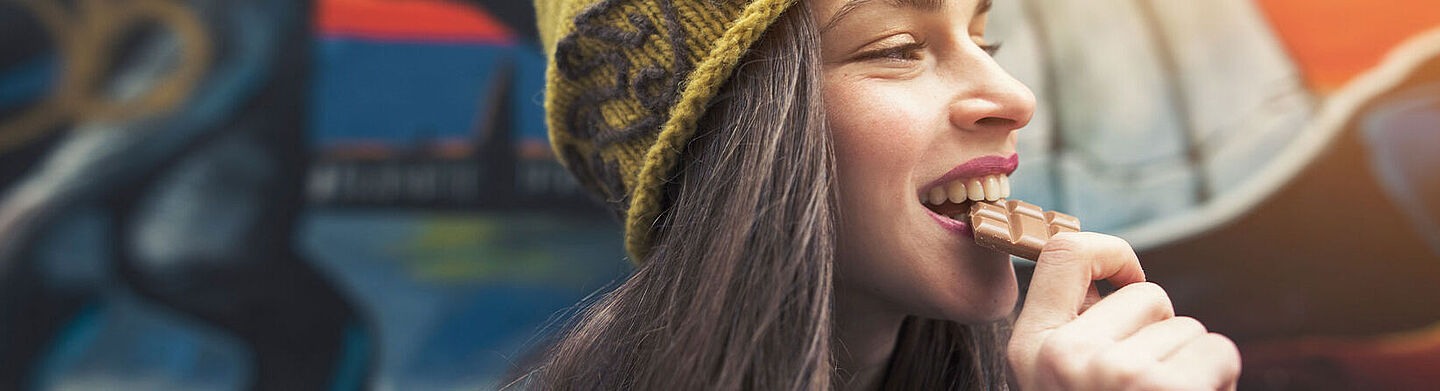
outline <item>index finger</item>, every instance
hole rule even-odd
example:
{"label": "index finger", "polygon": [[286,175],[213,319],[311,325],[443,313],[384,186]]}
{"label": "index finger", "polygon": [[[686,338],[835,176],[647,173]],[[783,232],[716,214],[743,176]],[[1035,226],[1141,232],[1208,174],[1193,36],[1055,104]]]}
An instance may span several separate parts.
{"label": "index finger", "polygon": [[1049,239],[1039,257],[1029,287],[1024,306],[1017,322],[1017,332],[1049,330],[1074,320],[1078,314],[1093,281],[1105,279],[1117,287],[1146,280],[1136,255],[1127,242],[1117,237],[1089,232],[1071,233],[1059,233]]}

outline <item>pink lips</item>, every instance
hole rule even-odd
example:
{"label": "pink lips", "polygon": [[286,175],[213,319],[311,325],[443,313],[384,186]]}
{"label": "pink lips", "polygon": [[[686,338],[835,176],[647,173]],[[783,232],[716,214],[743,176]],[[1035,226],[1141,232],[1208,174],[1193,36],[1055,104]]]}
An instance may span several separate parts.
{"label": "pink lips", "polygon": [[[1015,171],[1018,166],[1018,154],[1013,154],[1009,157],[989,156],[976,158],[957,166],[942,176],[923,187],[921,194],[935,186],[939,186],[958,179],[981,177],[986,175],[1003,174],[1009,175]],[[944,228],[968,238],[973,237],[973,232],[968,223],[938,214],[928,208],[923,208],[927,214]]]}
{"label": "pink lips", "polygon": [[933,219],[937,222],[944,228],[948,230],[967,237],[973,237],[973,232],[968,223],[940,215],[926,208],[925,207],[925,212]]}
{"label": "pink lips", "polygon": [[[927,184],[920,190],[926,190],[958,179],[979,177],[996,174],[1011,174],[1018,166],[1018,154],[1013,154],[1008,157],[990,156],[976,158],[961,164],[957,166],[939,178]],[[926,194],[923,191],[919,194]]]}

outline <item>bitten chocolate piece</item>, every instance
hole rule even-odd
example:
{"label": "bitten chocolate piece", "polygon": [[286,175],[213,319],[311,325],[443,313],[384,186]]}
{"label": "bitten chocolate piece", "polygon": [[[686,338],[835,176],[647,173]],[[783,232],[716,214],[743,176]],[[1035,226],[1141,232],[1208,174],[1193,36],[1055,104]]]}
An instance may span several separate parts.
{"label": "bitten chocolate piece", "polygon": [[982,246],[1031,260],[1036,260],[1046,242],[1053,235],[1060,232],[1076,232],[1080,230],[1079,220],[1072,216],[1052,211],[1047,212],[1035,205],[1016,200],[1001,200],[992,202],[975,202],[969,212],[971,226],[976,242]]}

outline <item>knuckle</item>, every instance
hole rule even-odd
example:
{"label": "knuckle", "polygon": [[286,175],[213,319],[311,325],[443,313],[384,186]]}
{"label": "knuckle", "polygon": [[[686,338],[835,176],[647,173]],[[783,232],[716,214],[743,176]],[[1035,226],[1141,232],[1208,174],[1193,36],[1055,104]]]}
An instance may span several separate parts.
{"label": "knuckle", "polygon": [[1123,295],[1128,296],[1125,300],[1136,302],[1136,311],[1144,314],[1157,321],[1161,321],[1171,318],[1175,315],[1172,302],[1165,290],[1157,284],[1148,281],[1134,283],[1121,287],[1114,295]]}
{"label": "knuckle", "polygon": [[1133,249],[1128,242],[1121,238],[1113,236],[1090,232],[1062,232],[1050,237],[1046,242],[1041,252],[1041,256],[1047,263],[1063,263],[1087,261],[1098,258],[1103,259],[1134,260],[1138,259]]}
{"label": "knuckle", "polygon": [[1142,295],[1147,298],[1148,309],[1159,319],[1167,319],[1174,316],[1174,311],[1172,302],[1166,291],[1156,283],[1146,281],[1130,284],[1121,289],[1131,289],[1137,291]]}
{"label": "knuckle", "polygon": [[1137,380],[1145,374],[1148,363],[1143,360],[1135,358],[1132,354],[1118,350],[1109,350],[1099,355],[1096,360],[1091,361],[1089,368],[1093,373],[1099,374],[1110,384],[1136,384]]}
{"label": "knuckle", "polygon": [[1083,247],[1085,242],[1084,238],[1088,237],[1084,232],[1058,232],[1047,241],[1047,245],[1052,245],[1058,248],[1075,249]]}
{"label": "knuckle", "polygon": [[1225,362],[1222,368],[1224,374],[1228,376],[1233,376],[1238,375],[1241,369],[1241,358],[1239,350],[1235,343],[1227,337],[1214,332],[1205,334],[1205,343],[1211,346],[1216,352],[1218,357]]}
{"label": "knuckle", "polygon": [[1162,298],[1168,301],[1168,295],[1163,288],[1153,282],[1146,281],[1142,282],[1138,282],[1127,285],[1121,288],[1123,290],[1136,291],[1140,294],[1146,295],[1151,297]]}
{"label": "knuckle", "polygon": [[1109,249],[1121,249],[1128,250],[1132,248],[1128,241],[1117,236],[1109,235],[1097,234],[1097,246]]}
{"label": "knuckle", "polygon": [[1176,323],[1183,330],[1193,331],[1195,335],[1203,334],[1208,332],[1208,329],[1199,320],[1189,316],[1176,316],[1169,321]]}
{"label": "knuckle", "polygon": [[1174,377],[1163,371],[1154,371],[1140,374],[1130,385],[1127,390],[1142,390],[1146,391],[1157,390],[1171,390],[1184,389],[1184,385],[1178,383]]}
{"label": "knuckle", "polygon": [[1052,246],[1059,250],[1066,250],[1078,252],[1110,254],[1114,253],[1125,254],[1134,254],[1131,245],[1124,239],[1116,236],[1090,232],[1063,232],[1052,236],[1047,242],[1046,249]]}
{"label": "knuckle", "polygon": [[1040,364],[1048,368],[1063,379],[1072,379],[1082,375],[1086,366],[1084,359],[1087,355],[1088,349],[1084,347],[1085,343],[1082,339],[1071,336],[1074,334],[1057,332],[1052,334],[1041,347],[1037,358]]}
{"label": "knuckle", "polygon": [[1070,233],[1066,232],[1057,234],[1048,239],[1042,249],[1042,254],[1045,254],[1048,262],[1069,262],[1078,261],[1086,250],[1086,244],[1079,233]]}
{"label": "knuckle", "polygon": [[1068,353],[1064,347],[1057,343],[1050,342],[1042,344],[1036,355],[1037,362],[1046,366],[1055,366],[1063,361]]}
{"label": "knuckle", "polygon": [[1086,336],[1072,328],[1066,327],[1062,327],[1057,329],[1049,335],[1045,342],[1046,347],[1053,349],[1058,349],[1062,352],[1089,352],[1094,339]]}
{"label": "knuckle", "polygon": [[1126,240],[1117,236],[1096,234],[1099,238],[1096,245],[1097,251],[1101,251],[1110,256],[1122,259],[1134,260],[1138,260],[1138,257],[1130,243]]}

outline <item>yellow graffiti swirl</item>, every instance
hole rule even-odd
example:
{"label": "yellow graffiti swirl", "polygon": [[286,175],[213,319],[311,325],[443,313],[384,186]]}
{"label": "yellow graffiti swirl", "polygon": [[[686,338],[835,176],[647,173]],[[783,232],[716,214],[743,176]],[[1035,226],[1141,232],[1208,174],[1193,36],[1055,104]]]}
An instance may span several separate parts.
{"label": "yellow graffiti swirl", "polygon": [[[61,2],[49,0],[10,0],[29,10],[45,29],[55,44],[61,71],[59,80],[44,99],[0,126],[0,154],[30,142],[65,123],[75,121],[127,121],[169,112],[182,103],[200,81],[211,60],[212,42],[200,19],[186,6],[167,0],[83,0],[75,2],[74,11],[64,9]],[[154,23],[179,39],[180,50],[173,68],[147,90],[133,96],[118,98],[108,96],[105,89],[107,69],[112,63],[112,52],[128,32],[145,27],[147,23]]]}

